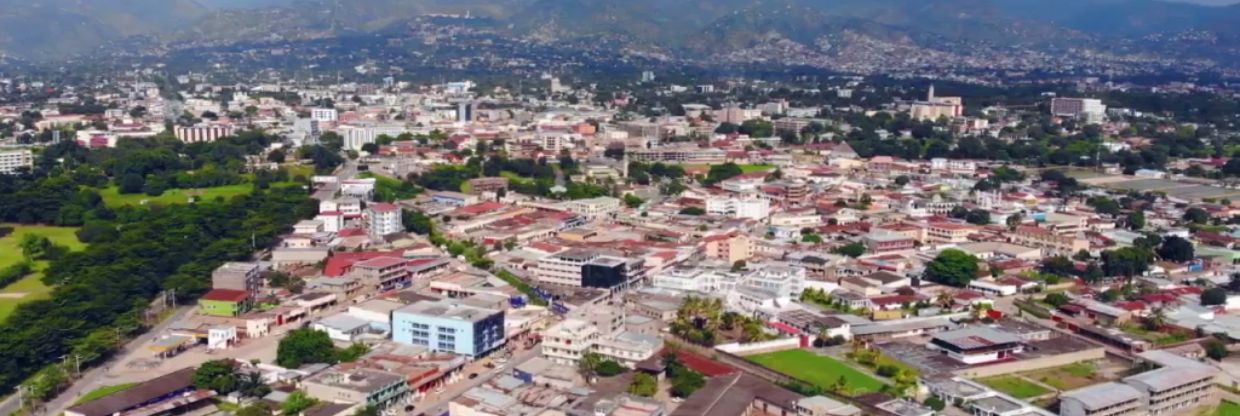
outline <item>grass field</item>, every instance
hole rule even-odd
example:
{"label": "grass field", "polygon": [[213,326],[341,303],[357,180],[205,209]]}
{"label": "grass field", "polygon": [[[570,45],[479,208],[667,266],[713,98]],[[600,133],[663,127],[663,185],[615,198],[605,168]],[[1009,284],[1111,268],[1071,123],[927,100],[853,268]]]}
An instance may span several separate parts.
{"label": "grass field", "polygon": [[253,191],[253,185],[249,183],[208,188],[188,190],[184,189],[169,189],[159,196],[149,196],[144,193],[128,194],[120,194],[117,186],[110,186],[99,191],[105,203],[110,206],[141,206],[144,200],[149,204],[167,205],[188,203],[190,196],[197,197],[199,201],[210,201],[218,197],[229,198],[233,196],[247,194]]}
{"label": "grass field", "polygon": [[745,357],[751,361],[768,368],[814,384],[823,389],[828,389],[837,382],[842,375],[845,379],[850,393],[856,394],[879,391],[883,384],[878,380],[837,360],[808,351],[799,349],[788,350]]}
{"label": "grass field", "polygon": [[1037,371],[1027,374],[1029,378],[1038,381],[1062,391],[1066,391],[1075,389],[1098,383],[1106,380],[1102,377],[1098,375],[1095,366],[1091,363],[1083,362],[1060,367]]}
{"label": "grass field", "polygon": [[1051,392],[1049,390],[1039,385],[1014,376],[999,376],[990,378],[978,380],[981,383],[1019,399],[1023,399],[1040,396]]}
{"label": "grass field", "polygon": [[1227,401],[1222,401],[1220,405],[1217,409],[1214,414],[1216,416],[1240,416],[1240,405],[1233,402]]}
{"label": "grass field", "polygon": [[[19,244],[24,235],[33,234],[46,236],[56,244],[65,246],[74,251],[81,250],[86,246],[77,239],[75,232],[78,228],[68,227],[34,226],[10,224],[0,224],[0,228],[7,228],[11,227],[15,230],[10,234],[0,239],[0,268],[4,268],[22,261],[23,257]],[[41,271],[48,266],[46,261],[36,261],[33,266],[36,272],[6,287],[0,289],[0,321],[5,320],[22,303],[49,298],[52,288],[43,284]]]}
{"label": "grass field", "polygon": [[131,388],[137,385],[139,383],[126,383],[123,384],[104,386],[84,394],[74,403],[76,405],[96,400]]}
{"label": "grass field", "polygon": [[740,167],[743,173],[748,173],[766,171],[775,170],[776,166],[768,164],[741,164]]}

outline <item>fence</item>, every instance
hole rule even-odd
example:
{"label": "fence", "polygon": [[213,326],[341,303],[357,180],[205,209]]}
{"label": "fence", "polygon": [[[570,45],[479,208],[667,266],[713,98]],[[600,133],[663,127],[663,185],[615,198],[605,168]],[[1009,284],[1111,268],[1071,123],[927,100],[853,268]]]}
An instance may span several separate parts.
{"label": "fence", "polygon": [[743,357],[744,356],[799,348],[801,344],[800,338],[785,338],[775,340],[745,344],[739,343],[724,344],[715,346],[716,350]]}

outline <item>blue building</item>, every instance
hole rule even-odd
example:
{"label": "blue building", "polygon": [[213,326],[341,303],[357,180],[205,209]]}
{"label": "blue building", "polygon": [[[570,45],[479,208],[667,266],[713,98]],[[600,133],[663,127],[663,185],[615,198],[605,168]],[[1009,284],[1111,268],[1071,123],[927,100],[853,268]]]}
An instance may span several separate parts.
{"label": "blue building", "polygon": [[418,302],[393,312],[393,340],[401,343],[423,346],[436,351],[454,353],[474,357],[483,356],[501,346],[504,341],[504,311],[495,310],[467,305],[452,300]]}

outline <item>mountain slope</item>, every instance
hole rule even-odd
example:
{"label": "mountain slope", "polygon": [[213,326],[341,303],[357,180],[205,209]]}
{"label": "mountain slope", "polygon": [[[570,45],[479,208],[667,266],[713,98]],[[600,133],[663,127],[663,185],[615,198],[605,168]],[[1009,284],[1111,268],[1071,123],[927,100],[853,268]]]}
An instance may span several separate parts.
{"label": "mountain slope", "polygon": [[18,0],[0,0],[0,52],[28,56],[55,56],[82,51],[98,46],[107,41],[170,30],[195,20],[205,13],[205,8],[192,0],[50,0],[40,1]]}

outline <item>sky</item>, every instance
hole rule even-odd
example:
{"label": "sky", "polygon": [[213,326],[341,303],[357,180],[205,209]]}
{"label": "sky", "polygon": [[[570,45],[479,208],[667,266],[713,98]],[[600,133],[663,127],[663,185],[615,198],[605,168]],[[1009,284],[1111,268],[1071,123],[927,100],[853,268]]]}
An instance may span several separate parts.
{"label": "sky", "polygon": [[1207,5],[1228,5],[1240,3],[1240,0],[1168,0],[1171,1],[1176,1],[1180,2],[1200,4]]}

